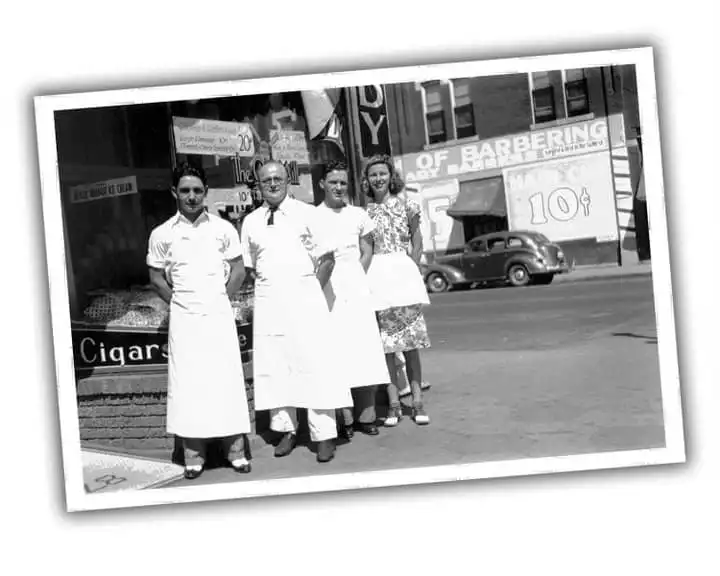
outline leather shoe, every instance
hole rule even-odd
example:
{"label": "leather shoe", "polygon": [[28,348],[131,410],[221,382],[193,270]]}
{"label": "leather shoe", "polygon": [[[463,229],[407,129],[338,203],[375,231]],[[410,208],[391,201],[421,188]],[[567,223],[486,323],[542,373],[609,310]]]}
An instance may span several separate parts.
{"label": "leather shoe", "polygon": [[338,435],[342,438],[349,441],[353,438],[354,434],[354,430],[352,425],[341,425],[339,431]]}
{"label": "leather shoe", "polygon": [[184,477],[189,480],[197,479],[204,471],[204,466],[200,468],[192,468],[186,467],[184,473]]}
{"label": "leather shoe", "polygon": [[373,423],[358,423],[357,428],[360,432],[367,435],[374,436],[379,434],[379,430],[377,426]]}
{"label": "leather shoe", "polygon": [[330,461],[334,458],[336,447],[334,440],[326,440],[318,443],[317,461],[321,463],[325,463]]}
{"label": "leather shoe", "polygon": [[285,433],[275,449],[275,457],[283,457],[289,455],[294,449],[296,445],[297,439],[295,433]]}

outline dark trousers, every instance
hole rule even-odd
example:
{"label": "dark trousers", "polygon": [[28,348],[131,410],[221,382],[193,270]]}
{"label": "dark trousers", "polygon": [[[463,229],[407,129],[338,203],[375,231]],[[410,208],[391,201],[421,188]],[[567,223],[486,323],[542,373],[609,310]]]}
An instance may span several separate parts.
{"label": "dark trousers", "polygon": [[354,408],[342,408],[342,420],[345,425],[350,425],[355,421],[364,424],[371,424],[376,422],[376,396],[377,386],[365,386],[367,387],[354,388],[351,390],[353,399]]}
{"label": "dark trousers", "polygon": [[[208,439],[196,438],[182,438],[184,453],[185,466],[205,465]],[[223,453],[226,454],[229,461],[245,457],[244,443],[245,435],[236,435],[223,438],[222,441]]]}

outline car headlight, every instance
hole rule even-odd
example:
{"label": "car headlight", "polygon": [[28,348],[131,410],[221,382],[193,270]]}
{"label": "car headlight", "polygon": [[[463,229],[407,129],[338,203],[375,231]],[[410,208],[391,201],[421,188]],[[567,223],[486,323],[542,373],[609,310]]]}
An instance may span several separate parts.
{"label": "car headlight", "polygon": [[558,258],[564,258],[564,252],[563,254],[562,250],[558,250],[558,254],[557,252]]}

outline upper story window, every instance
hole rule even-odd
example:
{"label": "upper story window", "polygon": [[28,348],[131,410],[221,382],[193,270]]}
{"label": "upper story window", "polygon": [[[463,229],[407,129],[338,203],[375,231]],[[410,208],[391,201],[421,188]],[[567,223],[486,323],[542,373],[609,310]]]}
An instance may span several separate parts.
{"label": "upper story window", "polygon": [[533,119],[535,124],[552,121],[557,119],[557,115],[554,90],[550,72],[534,72],[530,74],[530,81],[533,112]]}
{"label": "upper story window", "polygon": [[575,69],[571,70],[564,70],[564,81],[565,93],[567,116],[570,117],[588,114],[590,110],[589,103],[589,95],[586,75],[584,69]]}
{"label": "upper story window", "polygon": [[476,130],[473,105],[470,92],[470,79],[457,79],[452,81],[453,93],[453,109],[456,132],[456,136],[458,139],[476,136]]}
{"label": "upper story window", "polygon": [[537,124],[584,115],[590,112],[589,94],[587,77],[585,69],[569,69],[565,70],[534,72],[529,73],[529,82],[531,94],[533,119],[534,124]]}
{"label": "upper story window", "polygon": [[425,118],[427,129],[428,144],[432,144],[449,140],[448,128],[446,125],[444,98],[447,86],[438,81],[424,85],[425,97]]}

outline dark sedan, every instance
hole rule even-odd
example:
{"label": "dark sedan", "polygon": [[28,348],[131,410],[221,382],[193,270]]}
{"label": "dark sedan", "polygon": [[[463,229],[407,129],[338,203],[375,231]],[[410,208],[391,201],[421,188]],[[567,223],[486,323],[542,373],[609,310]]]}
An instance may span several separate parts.
{"label": "dark sedan", "polygon": [[429,292],[444,292],[451,288],[468,287],[478,284],[499,282],[508,283],[513,286],[524,286],[530,284],[550,284],[555,274],[570,272],[570,268],[561,248],[539,233],[530,231],[507,231],[488,234],[471,239],[461,250],[438,257],[430,264],[423,266],[423,275]]}

